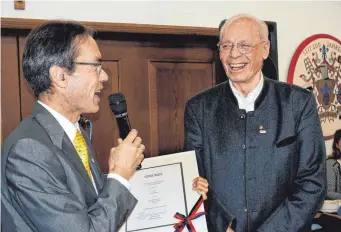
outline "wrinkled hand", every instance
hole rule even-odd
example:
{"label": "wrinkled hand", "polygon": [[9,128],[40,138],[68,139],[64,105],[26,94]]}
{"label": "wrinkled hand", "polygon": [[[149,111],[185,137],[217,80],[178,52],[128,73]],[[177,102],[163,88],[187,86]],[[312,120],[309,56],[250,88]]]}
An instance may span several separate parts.
{"label": "wrinkled hand", "polygon": [[128,180],[133,176],[136,171],[137,166],[141,163],[144,158],[143,153],[146,147],[142,143],[142,139],[136,135],[139,133],[133,128],[124,140],[120,139],[118,141],[119,145],[111,149],[109,159],[109,173],[114,173],[119,175]]}
{"label": "wrinkled hand", "polygon": [[205,200],[207,199],[208,185],[209,187],[208,181],[204,178],[199,176],[194,179],[193,180],[193,185],[192,183],[193,189],[199,193],[203,196],[203,200]]}

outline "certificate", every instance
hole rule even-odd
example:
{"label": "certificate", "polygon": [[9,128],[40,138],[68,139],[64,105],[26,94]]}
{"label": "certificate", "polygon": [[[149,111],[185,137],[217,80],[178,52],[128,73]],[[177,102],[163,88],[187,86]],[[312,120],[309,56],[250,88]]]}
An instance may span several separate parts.
{"label": "certificate", "polygon": [[[131,232],[135,231],[144,232],[172,232],[176,230],[172,227],[176,224],[181,224],[179,217],[175,217],[176,213],[185,217],[188,217],[193,208],[198,202],[200,194],[192,189],[192,180],[199,175],[198,172],[195,152],[191,151],[149,158],[145,159],[142,164],[142,169],[138,170],[134,176],[130,180],[132,194],[138,199],[138,202],[128,218],[125,224],[120,228],[120,232]],[[207,232],[206,220],[205,215],[201,215],[190,221],[198,232]],[[203,205],[198,206],[197,213],[205,212]],[[187,232],[186,226],[183,231]]]}

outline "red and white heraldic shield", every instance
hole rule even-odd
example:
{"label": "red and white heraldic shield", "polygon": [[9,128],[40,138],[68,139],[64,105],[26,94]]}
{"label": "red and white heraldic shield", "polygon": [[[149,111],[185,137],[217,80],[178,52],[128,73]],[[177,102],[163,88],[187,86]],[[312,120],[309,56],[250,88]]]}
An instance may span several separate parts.
{"label": "red and white heraldic shield", "polygon": [[320,119],[325,140],[332,139],[336,130],[341,129],[341,57],[341,41],[333,36],[326,34],[316,34],[304,40],[299,46],[295,52],[290,64],[287,82],[292,83],[312,91],[316,98],[318,114]]}

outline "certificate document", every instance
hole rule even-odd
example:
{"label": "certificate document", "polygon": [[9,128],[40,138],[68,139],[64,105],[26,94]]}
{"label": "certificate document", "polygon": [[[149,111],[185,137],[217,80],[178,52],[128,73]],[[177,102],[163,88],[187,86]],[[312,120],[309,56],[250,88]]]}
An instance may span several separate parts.
{"label": "certificate document", "polygon": [[135,196],[144,196],[144,199],[140,199],[127,221],[127,231],[132,231],[138,229],[159,227],[172,225],[176,223],[176,219],[173,217],[176,211],[186,212],[184,186],[182,172],[181,163],[171,164],[143,169],[131,179],[132,193]]}
{"label": "certificate document", "polygon": [[[179,219],[174,217],[177,212],[187,217],[191,210],[198,200],[201,195],[192,189],[192,180],[199,175],[196,161],[195,152],[191,151],[149,158],[145,159],[142,164],[142,169],[138,170],[134,176],[130,180],[132,194],[138,199],[138,202],[128,218],[125,224],[120,228],[119,232],[172,232],[176,230],[172,226],[179,223]],[[191,221],[197,232],[207,232],[206,219],[204,215]],[[204,212],[204,208],[202,204],[198,211]],[[183,232],[187,232],[187,228],[184,228]]]}

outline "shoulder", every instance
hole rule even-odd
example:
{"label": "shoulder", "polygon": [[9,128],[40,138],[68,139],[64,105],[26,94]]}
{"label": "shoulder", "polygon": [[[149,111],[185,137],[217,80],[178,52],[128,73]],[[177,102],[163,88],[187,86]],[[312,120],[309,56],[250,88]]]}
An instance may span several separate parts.
{"label": "shoulder", "polygon": [[275,92],[280,94],[280,96],[299,99],[305,100],[309,99],[314,95],[310,91],[297,85],[283,82],[270,79],[267,79],[268,83],[269,81],[270,86],[272,86]]}
{"label": "shoulder", "polygon": [[316,111],[316,100],[314,94],[310,91],[299,86],[292,84],[267,79],[269,86],[270,97],[275,100],[276,104],[280,105],[282,108],[292,112],[297,120],[299,120],[301,113],[307,111]]}
{"label": "shoulder", "polygon": [[26,160],[31,159],[31,160],[36,159],[44,159],[49,156],[49,154],[53,155],[52,147],[54,147],[46,132],[35,119],[29,116],[23,120],[11,133],[5,140],[2,149],[2,162],[6,161],[9,157],[19,159],[20,157]]}
{"label": "shoulder", "polygon": [[333,158],[328,158],[326,161],[327,166],[333,166],[338,164],[337,160]]}
{"label": "shoulder", "polygon": [[226,81],[210,88],[204,90],[198,93],[193,96],[187,101],[187,105],[197,105],[201,103],[206,102],[214,101],[222,95],[226,90],[227,85],[229,84],[228,81]]}
{"label": "shoulder", "polygon": [[32,116],[28,116],[23,120],[20,123],[9,135],[5,140],[4,143],[4,148],[10,146],[20,140],[27,138],[37,138],[37,140],[40,136],[42,138],[47,136],[44,132],[43,134],[43,129],[39,124]]}

